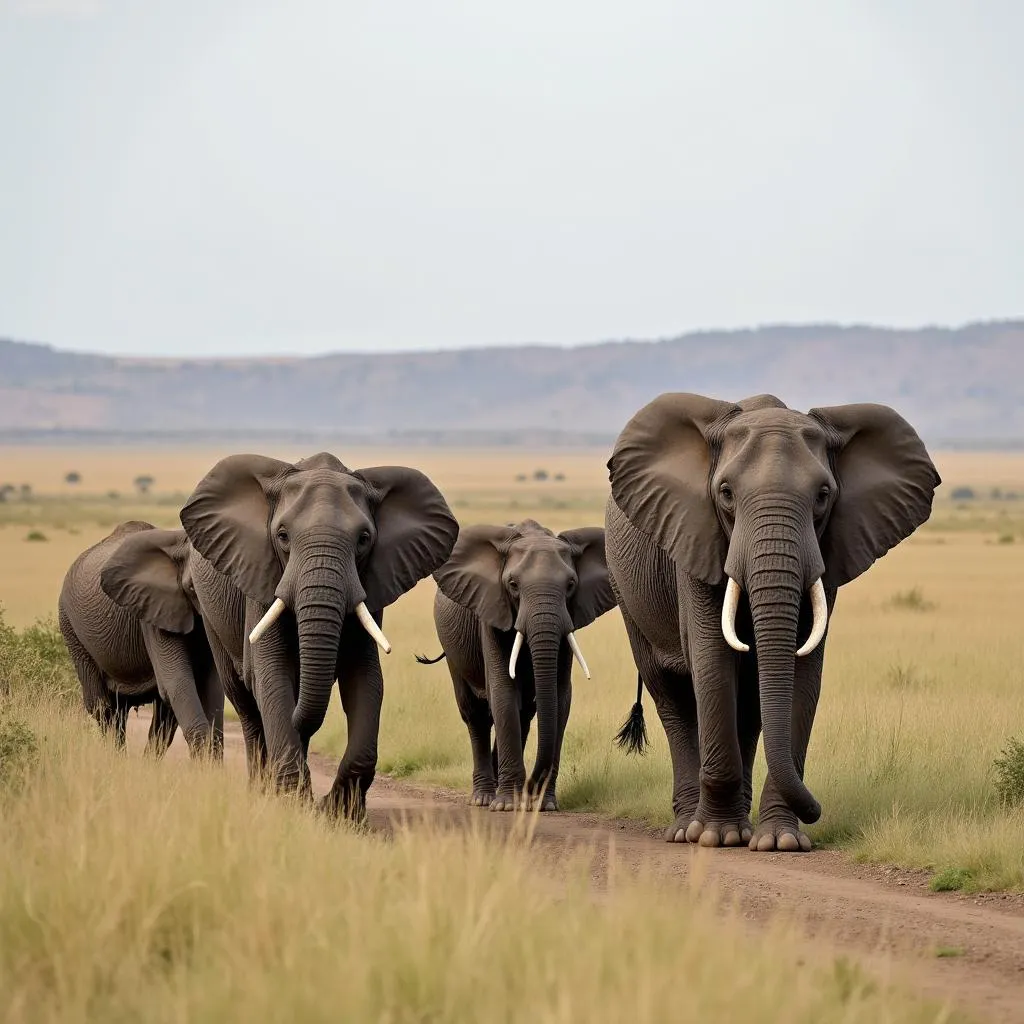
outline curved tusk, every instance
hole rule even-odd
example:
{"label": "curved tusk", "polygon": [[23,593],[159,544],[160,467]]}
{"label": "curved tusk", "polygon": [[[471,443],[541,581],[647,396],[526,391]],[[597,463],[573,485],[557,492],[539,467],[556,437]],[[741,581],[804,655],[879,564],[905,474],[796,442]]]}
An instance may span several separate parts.
{"label": "curved tusk", "polygon": [[392,649],[389,642],[371,615],[364,602],[360,602],[355,609],[355,613],[361,625],[380,647],[385,654],[390,654]]}
{"label": "curved tusk", "polygon": [[573,632],[569,632],[567,636],[568,642],[572,652],[583,671],[586,678],[590,679],[591,675],[579,644]]}
{"label": "curved tusk", "polygon": [[517,631],[514,641],[509,664],[509,675],[511,679],[515,679],[517,661],[524,641],[524,636],[522,632]]}
{"label": "curved tusk", "polygon": [[279,619],[286,609],[286,605],[281,598],[276,598],[259,622],[254,626],[249,635],[250,644],[255,644],[267,629]]}
{"label": "curved tusk", "polygon": [[731,648],[738,652],[743,653],[749,652],[749,646],[741,641],[736,634],[735,625],[741,590],[739,584],[729,576],[722,612],[722,630],[724,638]]}
{"label": "curved tusk", "polygon": [[820,643],[824,635],[828,621],[827,600],[820,576],[813,585],[810,592],[813,616],[812,628],[806,643],[796,651],[796,657],[803,657],[814,651]]}

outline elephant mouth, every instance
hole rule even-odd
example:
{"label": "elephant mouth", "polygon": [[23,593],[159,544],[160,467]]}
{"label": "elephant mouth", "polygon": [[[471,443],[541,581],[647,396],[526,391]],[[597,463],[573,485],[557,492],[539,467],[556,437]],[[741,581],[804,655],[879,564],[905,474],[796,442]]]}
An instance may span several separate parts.
{"label": "elephant mouth", "polygon": [[[566,636],[572,653],[588,680],[592,677],[578,641],[571,630]],[[515,679],[517,662],[524,642],[524,634],[517,629],[509,662],[509,674],[511,679]]]}
{"label": "elephant mouth", "polygon": [[[813,618],[811,630],[807,640],[796,652],[797,657],[807,656],[817,648],[824,636],[828,620],[827,601],[822,581],[820,576],[810,589]],[[733,650],[742,653],[749,652],[749,646],[740,640],[736,632],[736,617],[742,588],[733,578],[729,576],[722,611],[722,630],[725,640]]]}
{"label": "elephant mouth", "polygon": [[[356,605],[354,612],[358,620],[364,629],[374,640],[385,654],[391,654],[392,647],[380,628],[374,620],[365,603],[361,601]],[[249,635],[250,644],[256,644],[265,631],[279,619],[286,609],[286,603],[280,598],[276,598],[262,618],[254,627]]]}

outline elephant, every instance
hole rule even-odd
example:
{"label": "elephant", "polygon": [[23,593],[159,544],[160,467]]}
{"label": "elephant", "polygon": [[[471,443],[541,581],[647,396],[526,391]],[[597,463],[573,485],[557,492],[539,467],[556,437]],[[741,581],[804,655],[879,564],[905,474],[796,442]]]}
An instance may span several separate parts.
{"label": "elephant", "polygon": [[[425,665],[447,658],[460,715],[469,732],[474,765],[472,803],[498,812],[533,803],[542,811],[558,811],[556,788],[563,739],[571,705],[571,669],[574,656],[588,679],[590,674],[574,632],[615,606],[604,553],[604,529],[587,527],[555,533],[529,518],[514,526],[475,525],[463,528],[448,561],[433,574],[436,584],[434,620],[443,653],[434,659],[416,656]],[[527,781],[523,753],[534,714],[538,722],[538,741],[534,771]],[[490,746],[491,724],[495,727],[495,749]]]}
{"label": "elephant", "polygon": [[[734,403],[688,393],[664,393],[639,410],[620,432],[607,464],[611,488],[606,508],[607,559],[638,675],[637,701],[617,740],[630,751],[644,747],[641,699],[645,685],[653,699],[669,743],[673,770],[672,822],[665,839],[711,847],[747,844],[755,851],[809,851],[813,844],[798,824],[818,821],[821,806],[803,781],[806,753],[820,692],[825,639],[838,592],[928,519],[940,477],[915,429],[890,406],[854,403],[797,412],[772,395],[759,395]],[[761,796],[756,830],[751,823],[753,762],[762,727],[768,774]]]}
{"label": "elephant", "polygon": [[224,691],[214,663],[189,572],[190,545],[183,530],[160,529],[144,521],[126,521],[77,557],[66,573],[58,603],[58,624],[82,686],[85,710],[96,719],[105,735],[112,731],[117,745],[124,748],[128,710],[152,702],[155,706],[146,750],[163,755],[180,724],[192,757],[209,754],[219,761],[223,755],[223,723]]}
{"label": "elephant", "polygon": [[328,814],[360,819],[365,811],[365,797],[375,775],[383,683],[378,646],[387,654],[391,648],[382,630],[384,609],[446,561],[458,534],[458,524],[439,489],[420,471],[397,465],[350,470],[332,454],[322,452],[293,464],[257,454],[237,454],[221,459],[200,481],[180,512],[181,522],[194,547],[193,578],[227,694],[237,712],[244,736],[250,779],[268,772],[277,789],[309,795],[308,743],[325,719],[335,679],[348,723],[347,745],[330,792],[320,806]]}

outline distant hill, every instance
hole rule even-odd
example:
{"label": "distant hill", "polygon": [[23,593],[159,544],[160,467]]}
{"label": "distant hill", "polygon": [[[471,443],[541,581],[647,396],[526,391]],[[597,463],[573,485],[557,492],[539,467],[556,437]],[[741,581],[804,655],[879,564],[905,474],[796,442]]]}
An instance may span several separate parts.
{"label": "distant hill", "polygon": [[656,342],[612,341],[575,347],[529,346],[411,353],[347,354],[281,359],[145,359],[71,353],[43,345],[0,340],[0,436],[6,439],[115,439],[126,434],[151,437],[338,437],[417,440],[427,443],[605,443],[637,408],[664,390],[685,390],[730,399],[770,391],[795,408],[855,401],[881,401],[895,406],[933,443],[1024,444],[1024,324],[1023,320],[972,324],[960,328],[903,330],[826,324],[693,333]]}

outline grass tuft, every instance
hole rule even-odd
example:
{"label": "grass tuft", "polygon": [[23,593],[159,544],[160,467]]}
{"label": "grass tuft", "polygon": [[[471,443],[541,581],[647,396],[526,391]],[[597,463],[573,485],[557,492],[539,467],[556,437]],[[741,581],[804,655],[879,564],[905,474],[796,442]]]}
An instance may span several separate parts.
{"label": "grass tuft", "polygon": [[1012,807],[1024,804],[1024,741],[1014,737],[1009,739],[1000,756],[994,760],[995,786],[1000,799],[1004,805]]}

